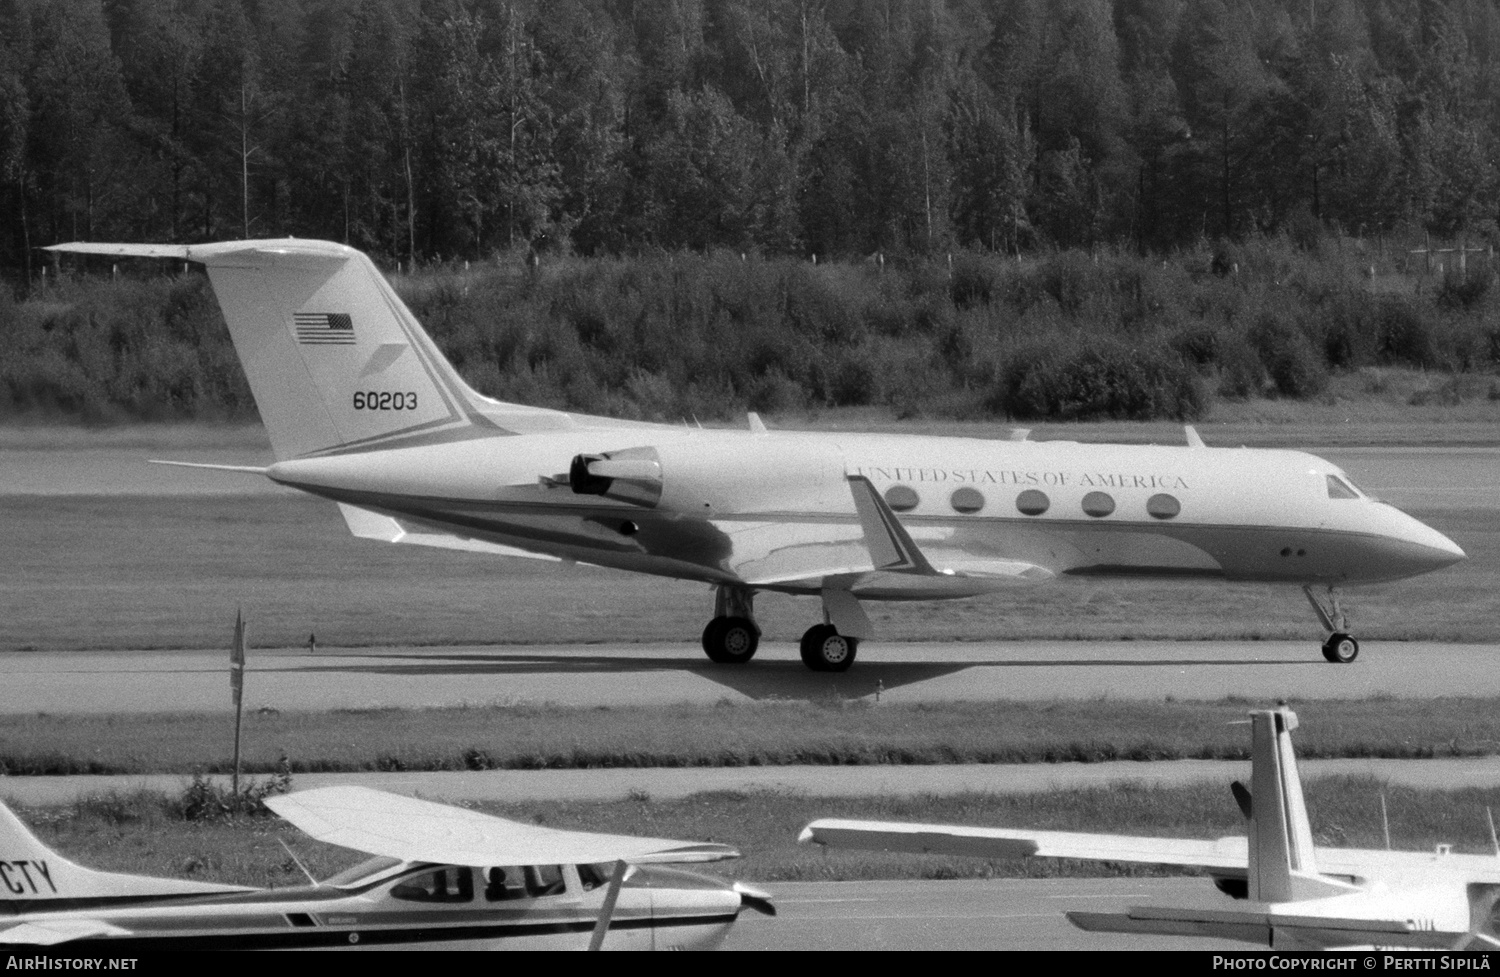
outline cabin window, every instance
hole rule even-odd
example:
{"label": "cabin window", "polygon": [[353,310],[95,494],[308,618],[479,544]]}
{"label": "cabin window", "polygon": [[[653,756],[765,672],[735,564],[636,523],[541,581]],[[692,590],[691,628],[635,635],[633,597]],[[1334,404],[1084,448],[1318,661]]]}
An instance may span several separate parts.
{"label": "cabin window", "polygon": [[1331,499],[1360,499],[1360,494],[1350,482],[1339,476],[1330,474],[1326,476],[1328,496]]}
{"label": "cabin window", "polygon": [[1039,490],[1030,489],[1020,493],[1016,500],[1016,507],[1022,514],[1030,516],[1037,516],[1045,513],[1050,508],[1050,501],[1047,495]]}
{"label": "cabin window", "polygon": [[984,497],[978,490],[968,487],[961,487],[953,492],[950,498],[950,504],[955,511],[964,514],[970,514],[978,512],[984,508],[986,501]]}
{"label": "cabin window", "polygon": [[1148,514],[1154,518],[1164,520],[1176,517],[1181,511],[1180,503],[1176,498],[1168,494],[1162,493],[1151,496],[1147,501],[1146,507]]}
{"label": "cabin window", "polygon": [[421,873],[408,878],[392,888],[391,895],[396,898],[408,901],[454,903],[471,901],[473,897],[473,881],[470,868],[451,866]]}
{"label": "cabin window", "polygon": [[542,866],[526,866],[523,871],[527,895],[536,898],[562,894],[567,890],[561,867],[557,865],[544,865]]}
{"label": "cabin window", "polygon": [[916,491],[905,485],[894,485],[884,493],[885,500],[892,510],[898,512],[905,512],[915,509],[920,503],[920,498]]}
{"label": "cabin window", "polygon": [[1105,493],[1096,491],[1086,494],[1082,501],[1083,512],[1092,517],[1099,518],[1110,515],[1115,510],[1115,503],[1112,497]]}
{"label": "cabin window", "polygon": [[523,873],[519,867],[510,866],[508,867],[492,867],[484,872],[485,883],[484,894],[486,901],[493,902],[527,898]]}

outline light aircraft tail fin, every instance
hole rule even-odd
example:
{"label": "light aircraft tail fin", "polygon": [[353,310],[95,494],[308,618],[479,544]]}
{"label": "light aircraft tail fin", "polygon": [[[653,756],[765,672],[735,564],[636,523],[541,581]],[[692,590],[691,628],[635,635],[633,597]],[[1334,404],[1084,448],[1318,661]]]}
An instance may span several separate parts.
{"label": "light aircraft tail fin", "polygon": [[475,427],[506,431],[488,414],[495,411],[513,419],[534,418],[544,427],[567,426],[568,414],[491,401],[468,387],[368,257],[355,249],[329,242],[282,239],[195,245],[62,244],[49,251],[187,260],[204,263],[278,460],[339,448],[388,447],[406,443],[468,436]]}
{"label": "light aircraft tail fin", "polygon": [[1252,712],[1252,786],[1247,798],[1242,788],[1235,795],[1248,817],[1248,898],[1261,902],[1282,902],[1355,892],[1355,887],[1317,874],[1313,841],[1290,735],[1297,725],[1296,713],[1284,707],[1273,710]]}
{"label": "light aircraft tail fin", "polygon": [[[47,846],[4,804],[0,802],[0,903],[30,903],[66,900],[147,897],[242,891],[240,887],[96,871],[78,865],[61,856]],[[19,942],[10,931],[0,931],[0,942]],[[4,918],[5,911],[0,909],[0,921]]]}

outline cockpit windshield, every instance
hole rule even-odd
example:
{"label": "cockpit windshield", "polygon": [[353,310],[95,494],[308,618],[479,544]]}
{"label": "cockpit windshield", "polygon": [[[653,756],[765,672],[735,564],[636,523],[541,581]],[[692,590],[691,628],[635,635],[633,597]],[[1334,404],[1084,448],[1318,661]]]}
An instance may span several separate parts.
{"label": "cockpit windshield", "polygon": [[1361,499],[1363,495],[1346,476],[1329,474],[1326,476],[1328,496],[1331,499]]}

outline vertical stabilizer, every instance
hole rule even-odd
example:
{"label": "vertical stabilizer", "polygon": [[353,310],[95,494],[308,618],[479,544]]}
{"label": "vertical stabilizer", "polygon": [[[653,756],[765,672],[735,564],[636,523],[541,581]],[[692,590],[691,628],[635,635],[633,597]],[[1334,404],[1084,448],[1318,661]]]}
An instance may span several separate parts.
{"label": "vertical stabilizer", "polygon": [[464,437],[474,425],[495,429],[479,408],[491,404],[465,384],[368,257],[357,250],[329,242],[283,239],[192,245],[117,245],[78,243],[54,246],[51,250],[79,253],[178,258],[204,263],[278,461],[335,448],[384,447],[421,439]]}
{"label": "vertical stabilizer", "polygon": [[[94,871],[71,862],[50,849],[4,804],[0,802],[0,907],[6,904],[47,902],[85,898],[117,898],[244,891],[238,887]],[[7,930],[0,942],[14,942]],[[0,908],[1,920],[10,909]]]}
{"label": "vertical stabilizer", "polygon": [[1317,875],[1312,836],[1290,734],[1297,725],[1296,713],[1284,707],[1274,710],[1252,712],[1252,785],[1250,790],[1248,896],[1253,901],[1275,903],[1322,897],[1357,891],[1354,887]]}

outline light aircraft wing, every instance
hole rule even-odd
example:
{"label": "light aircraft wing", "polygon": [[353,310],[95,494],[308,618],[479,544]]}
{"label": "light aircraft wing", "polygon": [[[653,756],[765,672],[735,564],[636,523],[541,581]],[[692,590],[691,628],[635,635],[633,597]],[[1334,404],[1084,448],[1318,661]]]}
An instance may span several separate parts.
{"label": "light aircraft wing", "polygon": [[[1389,906],[1380,906],[1373,915],[1361,916],[1357,904],[1342,905],[1346,900],[1360,897],[1333,898],[1322,911],[1304,912],[1263,910],[1239,908],[1219,910],[1166,907],[1135,907],[1123,913],[1067,912],[1069,921],[1085,931],[1207,937],[1273,945],[1272,929],[1288,933],[1295,938],[1297,931],[1317,931],[1318,945],[1323,947],[1367,945],[1382,942],[1405,946],[1412,945],[1413,937],[1421,938],[1423,934],[1414,920],[1389,918]],[[1433,945],[1438,946],[1447,941],[1439,937]]]}
{"label": "light aircraft wing", "polygon": [[460,808],[356,786],[333,786],[267,798],[266,804],[280,816],[315,839],[359,851],[406,860],[458,865],[573,864],[624,861],[636,864],[706,862],[738,857],[738,852],[726,845],[554,829],[516,822]]}
{"label": "light aircraft wing", "polygon": [[114,937],[130,935],[129,931],[103,921],[82,919],[59,919],[47,921],[32,921],[19,924],[6,929],[0,927],[0,944],[51,946],[75,940],[109,936]]}
{"label": "light aircraft wing", "polygon": [[1147,864],[1244,872],[1247,864],[1247,843],[1244,837],[1203,840],[938,825],[831,819],[821,819],[808,824],[799,837],[800,842],[824,844],[829,847],[1004,859],[1042,857]]}

